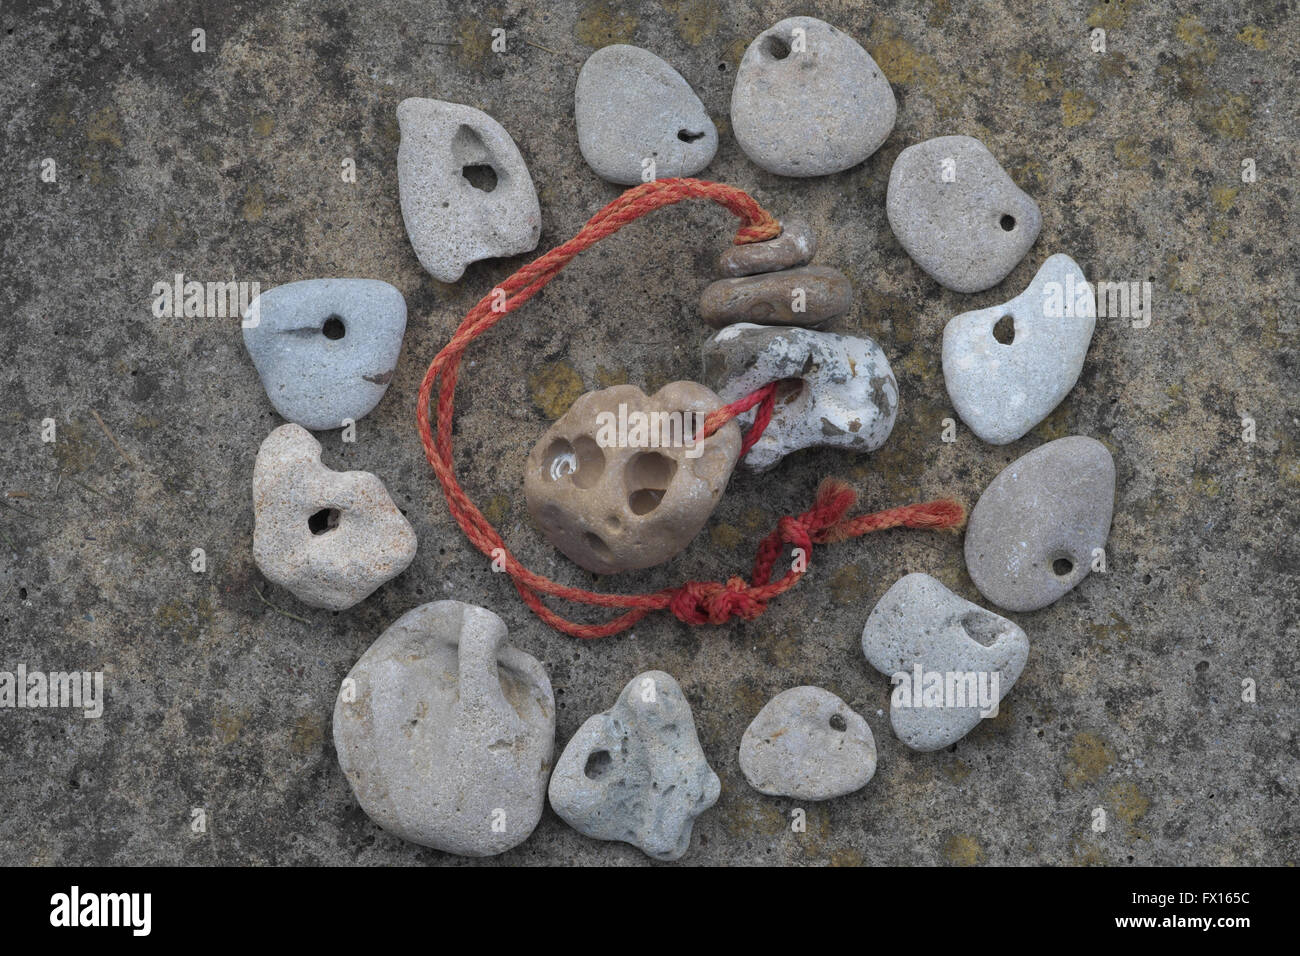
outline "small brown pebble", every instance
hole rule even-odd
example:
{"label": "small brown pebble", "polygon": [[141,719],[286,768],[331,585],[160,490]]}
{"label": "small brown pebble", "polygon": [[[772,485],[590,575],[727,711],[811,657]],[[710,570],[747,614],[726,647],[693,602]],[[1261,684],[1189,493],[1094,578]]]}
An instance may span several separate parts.
{"label": "small brown pebble", "polygon": [[838,270],[822,266],[807,266],[778,272],[716,281],[706,288],[700,299],[700,315],[708,325],[718,328],[741,322],[770,325],[818,326],[849,311],[852,304],[852,287],[848,277]]}
{"label": "small brown pebble", "polygon": [[798,217],[782,221],[782,233],[775,238],[767,241],[731,246],[720,256],[718,266],[720,275],[734,278],[779,271],[807,264],[814,258],[817,246],[816,235],[807,222]]}

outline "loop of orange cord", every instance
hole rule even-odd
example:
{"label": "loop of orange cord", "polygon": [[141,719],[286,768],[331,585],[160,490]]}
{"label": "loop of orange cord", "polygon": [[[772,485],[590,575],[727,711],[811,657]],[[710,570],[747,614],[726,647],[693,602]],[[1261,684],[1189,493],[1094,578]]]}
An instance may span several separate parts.
{"label": "loop of orange cord", "polygon": [[[594,215],[576,236],[518,270],[472,308],[426,372],[418,396],[417,423],[425,453],[440,482],[451,513],[472,544],[486,556],[500,562],[526,604],[547,624],[571,636],[591,640],[625,631],[652,611],[667,609],[688,625],[722,624],[734,616],[750,621],[761,615],[770,599],[793,587],[806,571],[814,544],[829,543],[892,527],[944,529],[962,526],[967,512],[961,504],[945,499],[844,519],[857,494],[843,482],[827,478],[818,490],[813,506],[801,515],[781,517],[776,529],[760,543],[749,582],[734,576],[724,583],[690,581],[678,587],[634,595],[606,594],[561,585],[522,566],[454,477],[452,433],[454,395],[461,358],[472,341],[536,294],[580,252],[651,211],[688,199],[705,198],[724,206],[743,222],[734,242],[742,244],[770,239],[780,234],[780,224],[744,191],[722,184],[690,179],[663,179],[631,188]],[[741,457],[748,451],[771,419],[777,383],[769,383],[746,397],[712,412],[698,436],[705,438],[737,416],[759,405],[754,423],[743,440]],[[592,625],[569,621],[544,605],[542,595],[597,607],[628,609],[604,624]],[[772,569],[787,544],[794,550],[790,571],[772,583]],[[435,439],[428,413],[435,382],[440,378]]]}

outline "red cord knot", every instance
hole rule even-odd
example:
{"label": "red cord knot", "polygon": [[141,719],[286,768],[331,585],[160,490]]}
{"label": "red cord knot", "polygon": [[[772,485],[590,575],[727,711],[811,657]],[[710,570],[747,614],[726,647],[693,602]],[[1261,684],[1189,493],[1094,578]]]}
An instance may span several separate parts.
{"label": "red cord knot", "polygon": [[766,602],[755,597],[749,585],[741,577],[733,576],[726,583],[690,581],[675,590],[669,606],[673,614],[684,623],[695,625],[709,624],[718,625],[725,623],[733,616],[752,621],[758,618],[766,608]]}

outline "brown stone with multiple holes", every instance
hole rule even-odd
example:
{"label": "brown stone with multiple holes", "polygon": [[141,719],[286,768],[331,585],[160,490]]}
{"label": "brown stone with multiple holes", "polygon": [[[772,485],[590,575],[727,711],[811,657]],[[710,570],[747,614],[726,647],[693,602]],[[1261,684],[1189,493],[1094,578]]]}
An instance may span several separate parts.
{"label": "brown stone with multiple holes", "polygon": [[694,441],[708,413],[724,404],[716,394],[699,383],[680,381],[668,384],[649,398],[636,386],[623,385],[583,394],[537,443],[527,459],[524,490],[528,510],[544,535],[575,563],[593,572],[607,574],[649,567],[666,561],[685,548],[707,521],[725,489],[739,454],[742,437],[734,420],[703,441]]}

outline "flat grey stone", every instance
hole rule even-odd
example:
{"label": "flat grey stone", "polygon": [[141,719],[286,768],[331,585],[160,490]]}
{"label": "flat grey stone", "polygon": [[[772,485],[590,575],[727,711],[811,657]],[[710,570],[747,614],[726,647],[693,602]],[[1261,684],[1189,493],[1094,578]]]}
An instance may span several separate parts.
{"label": "flat grey stone", "polygon": [[386,282],[368,279],[328,278],[292,282],[267,291],[256,298],[245,315],[243,339],[270,399],[280,416],[311,430],[336,429],[369,413],[383,396],[396,369],[407,319],[406,303],[400,291]]}
{"label": "flat grey stone", "polygon": [[799,177],[820,176],[845,170],[865,160],[881,146],[894,126],[897,105],[890,84],[872,57],[851,37],[818,18],[799,16],[782,20],[756,37],[744,54],[736,74],[731,103],[732,131],[745,154],[764,170],[781,175]]}
{"label": "flat grey stone", "polygon": [[396,108],[402,138],[398,152],[398,180],[401,208],[408,236],[422,266],[435,278],[446,283],[458,280],[468,264],[487,258],[512,256],[535,249],[540,238],[540,210],[536,191],[523,158],[509,134],[489,115],[472,107],[426,98],[407,98]]}
{"label": "flat grey stone", "polygon": [[490,610],[446,599],[422,605],[402,616],[365,652],[344,681],[334,707],[333,736],[340,765],[365,813],[379,826],[405,840],[463,856],[486,856],[501,853],[525,841],[540,819],[554,744],[554,699],[546,671],[536,659],[506,643],[507,625]]}
{"label": "flat grey stone", "polygon": [[1024,631],[1014,623],[957,596],[931,576],[913,572],[896,581],[872,610],[862,634],[862,650],[872,666],[893,679],[890,713],[895,735],[914,751],[936,751],[957,742],[986,717],[996,716],[997,706],[1020,675],[1027,660],[1029,643]]}
{"label": "flat grey stone", "polygon": [[[1079,377],[1096,322],[1095,298],[1080,267],[1067,254],[1049,256],[1024,292],[1006,303],[960,314],[949,321],[943,335],[942,362],[947,390],[960,417],[980,439],[998,446],[1017,440],[1047,416],[1071,390]],[[1008,316],[1014,331],[1005,345],[995,337],[994,328]]]}
{"label": "flat grey stone", "polygon": [[849,311],[852,306],[852,286],[847,276],[839,270],[823,266],[805,266],[781,271],[744,277],[720,279],[708,285],[700,297],[700,316],[708,325],[719,328],[740,322],[774,325],[818,326]]}
{"label": "flat grey stone", "polygon": [[988,485],[971,513],[964,544],[967,569],[978,590],[992,603],[1012,611],[1032,611],[1053,603],[1087,576],[1092,566],[1094,549],[1104,548],[1111,524],[1115,489],[1115,466],[1109,451],[1098,441],[1084,436],[1070,436],[1042,445],[1010,464]]}
{"label": "flat grey stone", "polygon": [[1016,185],[983,143],[971,137],[956,135],[931,139],[904,149],[893,163],[887,191],[886,210],[891,229],[910,257],[941,285],[958,292],[971,293],[988,289],[1006,277],[1034,243],[1042,224],[1037,203]]}
{"label": "flat grey stone", "polygon": [[[836,447],[863,453],[880,447],[890,435],[900,402],[897,383],[884,352],[872,340],[795,327],[771,328],[741,322],[725,328],[705,344],[703,352],[704,376],[725,403],[736,401],[771,381],[794,380],[780,386],[771,422],[741,463],[753,471],[768,470],[793,451],[811,447]],[[737,418],[746,427],[753,423],[754,410]]]}
{"label": "flat grey stone", "polygon": [[874,776],[877,760],[875,741],[865,720],[834,694],[818,687],[802,686],[782,692],[766,704],[744,733],[739,752],[739,764],[749,784],[764,794],[810,800],[828,799],[858,790]]}
{"label": "flat grey stone", "polygon": [[809,224],[801,218],[793,217],[781,221],[782,230],[780,235],[770,240],[731,246],[719,257],[718,270],[722,276],[732,278],[779,271],[807,264],[814,258],[817,247],[816,234]]}
{"label": "flat grey stone", "polygon": [[413,529],[393,502],[380,479],[364,471],[335,472],[320,462],[321,444],[298,424],[286,424],[274,430],[260,446],[253,473],[253,556],[258,567],[270,582],[286,588],[307,605],[341,611],[358,603],[383,584],[402,572],[413,559],[418,545]]}
{"label": "flat grey stone", "polygon": [[694,820],[717,801],[721,791],[720,781],[708,764],[699,743],[691,710],[675,679],[661,671],[647,671],[629,682],[612,708],[587,720],[565,747],[550,781],[549,798],[554,811],[579,832],[597,839],[627,841],[655,859],[676,860],[685,854],[689,846]]}
{"label": "flat grey stone", "polygon": [[641,184],[648,160],[654,163],[654,178],[689,177],[704,169],[715,155],[718,142],[717,131],[704,106],[685,79],[671,65],[647,50],[624,44],[613,44],[597,50],[586,60],[578,76],[575,94],[575,116],[580,150],[585,160],[600,177],[616,184]]}

